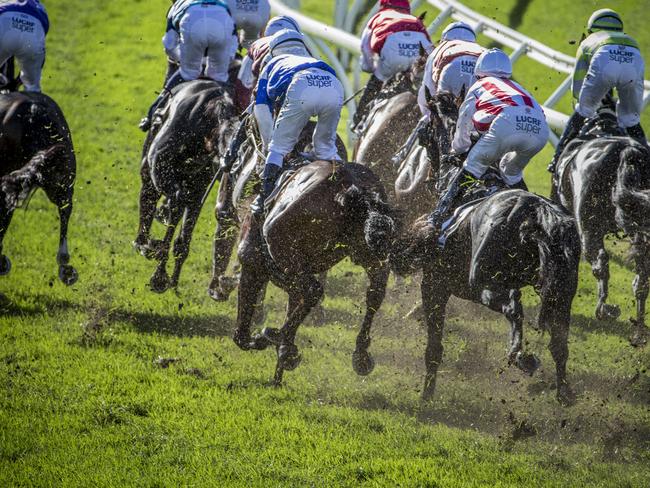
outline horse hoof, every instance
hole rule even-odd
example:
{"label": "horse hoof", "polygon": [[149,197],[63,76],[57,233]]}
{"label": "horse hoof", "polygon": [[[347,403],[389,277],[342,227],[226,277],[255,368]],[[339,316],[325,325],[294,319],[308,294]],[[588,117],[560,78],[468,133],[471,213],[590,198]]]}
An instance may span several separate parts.
{"label": "horse hoof", "polygon": [[151,278],[149,284],[151,291],[158,293],[163,293],[170,288],[170,284],[169,279],[166,273],[155,273]]}
{"label": "horse hoof", "polygon": [[563,406],[568,407],[574,405],[576,401],[575,395],[571,388],[567,384],[563,384],[558,387],[557,392],[557,399],[559,403]]}
{"label": "horse hoof", "polygon": [[648,331],[645,327],[641,330],[636,330],[633,335],[630,339],[630,344],[634,347],[642,347],[646,345],[648,335]]}
{"label": "horse hoof", "polygon": [[239,279],[235,277],[221,276],[218,279],[219,286],[222,292],[227,298],[237,287],[239,283]]}
{"label": "horse hoof", "polygon": [[76,283],[78,279],[78,273],[74,267],[68,264],[60,265],[59,270],[59,278],[61,282],[67,286],[70,286]]}
{"label": "horse hoof", "polygon": [[5,255],[1,255],[0,258],[0,276],[4,276],[8,274],[9,274],[10,270],[11,270],[12,266],[10,259]]}
{"label": "horse hoof", "polygon": [[241,349],[245,351],[252,349],[251,345],[253,344],[253,340],[249,334],[241,333],[237,330],[233,336],[233,340],[236,345]]}
{"label": "horse hoof", "polygon": [[356,373],[361,376],[366,376],[370,374],[374,369],[375,363],[374,359],[370,353],[366,351],[354,351],[352,358],[352,362],[353,368]]}
{"label": "horse hoof", "polygon": [[608,304],[604,303],[597,307],[596,312],[596,318],[599,320],[616,320],[620,316],[621,312],[620,307],[616,305]]}
{"label": "horse hoof", "polygon": [[275,344],[268,340],[263,334],[257,334],[252,337],[249,348],[256,350],[264,350],[271,346]]}
{"label": "horse hoof", "polygon": [[301,361],[301,356],[296,345],[294,344],[290,344],[288,345],[283,345],[279,346],[278,351],[278,362],[282,369],[289,371],[291,371],[297,368]]}
{"label": "horse hoof", "polygon": [[541,363],[538,357],[533,354],[528,354],[521,351],[517,353],[514,363],[520,370],[529,375],[532,376],[536,370],[540,367]]}

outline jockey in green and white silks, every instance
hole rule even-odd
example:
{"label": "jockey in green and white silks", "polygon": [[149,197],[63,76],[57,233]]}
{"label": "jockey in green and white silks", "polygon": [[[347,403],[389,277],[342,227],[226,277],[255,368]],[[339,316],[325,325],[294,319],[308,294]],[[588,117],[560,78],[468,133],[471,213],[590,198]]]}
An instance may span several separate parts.
{"label": "jockey in green and white silks", "polygon": [[640,121],[643,101],[644,61],[637,42],[623,31],[623,22],[617,13],[609,9],[602,9],[593,13],[588,23],[588,35],[579,46],[573,76],[573,95],[577,102],[575,109],[556,148],[555,156],[549,168],[552,172],[559,157],[568,142],[577,135],[585,120],[594,115],[602,100],[611,89],[616,88],[618,95],[617,114],[619,125],[626,130],[630,136],[645,144],[646,140]]}

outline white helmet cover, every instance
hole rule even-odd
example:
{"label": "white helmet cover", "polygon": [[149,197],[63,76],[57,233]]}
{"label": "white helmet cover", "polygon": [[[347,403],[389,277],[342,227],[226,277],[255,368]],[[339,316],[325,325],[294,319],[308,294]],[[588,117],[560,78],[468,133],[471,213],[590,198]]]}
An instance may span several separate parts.
{"label": "white helmet cover", "polygon": [[271,56],[275,56],[283,54],[309,55],[304,36],[298,31],[287,29],[283,29],[274,34],[269,43]]}
{"label": "white helmet cover", "polygon": [[505,78],[510,78],[512,75],[512,64],[507,54],[501,50],[496,48],[493,48],[485,51],[480,55],[476,62],[474,73],[477,78],[491,76]]}
{"label": "white helmet cover", "polygon": [[473,28],[468,24],[461,21],[450,23],[443,31],[441,38],[446,41],[459,40],[472,42],[476,42],[476,34]]}
{"label": "white helmet cover", "polygon": [[296,20],[289,16],[276,16],[271,19],[267,24],[264,32],[264,36],[272,36],[281,30],[286,29],[301,32],[300,28]]}

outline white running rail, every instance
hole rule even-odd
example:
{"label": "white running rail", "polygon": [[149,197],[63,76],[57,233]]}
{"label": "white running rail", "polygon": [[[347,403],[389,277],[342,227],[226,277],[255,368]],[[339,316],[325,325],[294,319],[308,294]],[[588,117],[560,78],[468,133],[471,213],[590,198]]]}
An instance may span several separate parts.
{"label": "white running rail", "polygon": [[[510,56],[513,64],[524,55],[554,70],[568,74],[563,82],[557,87],[543,104],[544,109],[549,125],[560,132],[566,124],[568,116],[553,108],[571,88],[574,58],[551,48],[512,29],[472,10],[455,0],[425,0],[432,6],[439,10],[439,14],[428,27],[429,33],[435,33],[448,18],[465,21],[474,27],[476,31],[511,49]],[[358,58],[360,51],[360,37],[351,34],[353,26],[360,20],[364,0],[336,0],[334,19],[335,27],[312,19],[278,0],[270,0],[272,9],[276,14],[293,16],[307,35],[311,48],[328,59],[341,79],[344,86],[346,97],[350,97],[360,86],[360,69]],[[644,108],[650,101],[650,80],[644,82]],[[424,0],[414,0],[411,5],[416,9]],[[350,114],[354,114],[355,106],[353,101],[348,106]],[[552,143],[557,143],[557,136],[551,132],[550,138]],[[340,49],[338,55],[330,48],[330,44]],[[352,83],[348,76],[348,69],[352,74]]]}

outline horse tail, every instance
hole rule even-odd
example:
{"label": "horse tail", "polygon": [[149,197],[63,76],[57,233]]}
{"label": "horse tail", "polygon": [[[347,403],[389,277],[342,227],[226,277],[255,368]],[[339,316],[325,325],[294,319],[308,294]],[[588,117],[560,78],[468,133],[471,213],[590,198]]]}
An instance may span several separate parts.
{"label": "horse tail", "polygon": [[59,153],[66,150],[62,144],[57,144],[45,150],[37,152],[23,167],[5,176],[0,179],[0,185],[4,198],[4,204],[10,212],[22,205],[43,182],[45,169],[49,161]]}
{"label": "horse tail", "polygon": [[385,257],[389,253],[396,230],[396,223],[389,205],[383,201],[382,197],[377,191],[361,188],[355,185],[351,186],[337,194],[336,201],[343,209],[347,226],[363,225],[364,237],[366,244],[373,254],[380,257]]}
{"label": "horse tail", "polygon": [[538,319],[539,327],[544,331],[550,324],[563,324],[568,327],[570,320],[571,305],[578,287],[578,268],[581,250],[579,234],[574,220],[564,211],[557,206],[546,203],[537,206],[534,218],[528,219],[521,224],[519,231],[521,242],[536,242],[539,253],[539,279],[537,287],[542,302]]}
{"label": "horse tail", "polygon": [[621,151],[616,181],[612,194],[612,198],[615,208],[615,218],[618,226],[628,234],[632,234],[637,231],[650,231],[650,150],[640,144],[633,143],[628,145]]}

